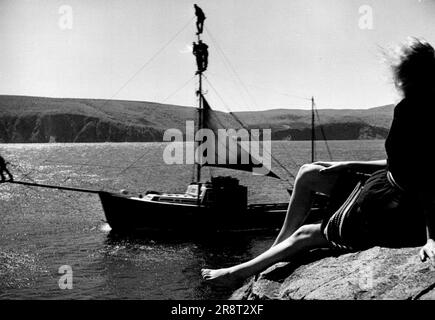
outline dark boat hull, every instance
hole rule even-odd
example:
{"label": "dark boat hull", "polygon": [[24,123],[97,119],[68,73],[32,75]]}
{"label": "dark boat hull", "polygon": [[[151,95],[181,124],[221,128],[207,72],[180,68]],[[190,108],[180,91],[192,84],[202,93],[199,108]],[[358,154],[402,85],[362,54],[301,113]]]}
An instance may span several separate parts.
{"label": "dark boat hull", "polygon": [[102,192],[100,197],[107,221],[113,231],[123,233],[139,232],[151,234],[165,232],[173,232],[186,234],[215,232],[264,231],[276,231],[282,224],[285,216],[287,204],[261,205],[249,206],[244,210],[233,210],[226,208],[215,209],[199,205],[178,203],[167,203],[155,201],[149,201],[125,196],[121,194]]}

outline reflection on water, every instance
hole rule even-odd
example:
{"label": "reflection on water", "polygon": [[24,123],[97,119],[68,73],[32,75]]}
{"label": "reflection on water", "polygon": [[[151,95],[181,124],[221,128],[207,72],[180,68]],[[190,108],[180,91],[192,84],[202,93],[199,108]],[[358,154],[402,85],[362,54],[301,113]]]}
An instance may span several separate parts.
{"label": "reflection on water", "polygon": [[[87,194],[40,189],[2,183],[0,191],[0,298],[63,299],[103,299],[107,298],[130,299],[224,299],[229,297],[230,291],[203,283],[200,278],[200,269],[204,267],[222,267],[232,265],[253,257],[269,247],[274,239],[271,235],[229,235],[205,239],[168,239],[120,238],[110,233],[98,196]],[[166,166],[161,159],[164,145],[157,143],[142,144],[136,143],[117,144],[113,143],[98,144],[60,144],[0,145],[1,153],[15,166],[11,168],[19,179],[25,175],[39,182],[111,190],[125,189],[142,191],[150,189],[182,192],[191,179],[192,170],[190,166]],[[250,188],[249,197],[251,202],[287,201],[286,182],[222,170],[213,170],[211,174],[233,174]],[[330,147],[336,159],[379,159],[385,157],[381,141],[331,142]],[[273,152],[292,172],[309,157],[309,142],[279,142],[273,144]],[[71,265],[73,272],[73,289],[59,290],[59,268],[63,265]],[[124,168],[145,154],[144,158],[129,170],[123,172]],[[320,158],[327,153],[319,145]],[[274,169],[277,173],[286,176],[278,168]],[[207,168],[203,174],[210,174]]]}

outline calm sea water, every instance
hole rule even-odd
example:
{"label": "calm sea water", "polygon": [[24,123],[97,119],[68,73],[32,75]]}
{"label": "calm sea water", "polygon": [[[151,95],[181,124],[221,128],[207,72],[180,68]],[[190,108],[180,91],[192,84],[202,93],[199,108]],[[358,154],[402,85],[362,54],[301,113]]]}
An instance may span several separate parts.
{"label": "calm sea water", "polygon": [[[20,186],[3,183],[0,187],[0,299],[225,299],[229,297],[230,291],[213,287],[201,281],[200,272],[201,267],[220,267],[232,265],[253,257],[269,247],[273,241],[273,236],[247,235],[198,240],[126,239],[113,237],[109,231],[99,199],[94,195]],[[111,190],[125,189],[138,191],[153,190],[183,192],[192,177],[192,166],[176,165],[165,165],[162,160],[164,143],[104,143],[100,144],[0,144],[0,153],[13,164],[11,168],[17,179],[56,184]],[[223,174],[236,176],[249,188],[250,203],[282,201],[287,201],[286,182],[231,171],[203,169],[204,176]],[[384,158],[383,141],[331,141],[330,147],[334,160],[353,159],[369,160]],[[273,154],[295,175],[297,167],[310,159],[310,142],[273,142]],[[73,272],[73,289],[59,289],[59,266],[70,265]],[[318,159],[328,160],[328,154],[323,144],[318,142]],[[273,170],[292,181],[292,177],[273,163]]]}

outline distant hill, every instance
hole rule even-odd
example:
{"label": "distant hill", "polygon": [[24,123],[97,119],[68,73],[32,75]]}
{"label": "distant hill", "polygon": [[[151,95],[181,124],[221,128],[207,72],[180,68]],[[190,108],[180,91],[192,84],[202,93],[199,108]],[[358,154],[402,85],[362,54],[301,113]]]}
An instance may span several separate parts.
{"label": "distant hill", "polygon": [[[318,110],[318,117],[316,116],[316,135],[320,140],[322,137],[319,124],[323,127],[327,139],[334,140],[380,139],[386,138],[391,123],[394,108],[393,104],[379,107],[368,109],[324,109]],[[247,124],[251,127],[262,128],[272,128],[272,136],[274,140],[284,140],[288,139],[299,140],[307,140],[311,139],[311,110],[285,109],[274,109],[272,110],[253,112],[240,112],[236,114]]]}
{"label": "distant hill", "polygon": [[[107,142],[162,141],[164,131],[169,128],[177,128],[184,131],[186,120],[193,120],[195,113],[195,108],[147,102],[91,99],[53,98],[0,95],[0,142],[6,143],[47,142]],[[374,139],[385,138],[392,118],[393,106],[389,105],[365,110],[341,109],[319,110],[320,122],[328,139],[332,140],[361,139]],[[266,111],[250,112],[235,112],[236,116],[249,128],[272,128],[272,140],[309,140],[311,136],[311,114],[310,110],[286,109],[275,109]],[[237,124],[230,114],[218,112],[219,119],[237,129]],[[317,136],[321,138],[319,126],[317,127]]]}

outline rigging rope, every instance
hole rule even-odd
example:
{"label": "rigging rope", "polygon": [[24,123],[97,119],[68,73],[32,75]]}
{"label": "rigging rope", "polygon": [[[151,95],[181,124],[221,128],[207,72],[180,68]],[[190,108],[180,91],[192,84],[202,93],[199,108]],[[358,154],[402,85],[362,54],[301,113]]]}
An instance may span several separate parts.
{"label": "rigging rope", "polygon": [[[171,38],[153,55],[113,94],[110,98],[105,100],[101,106],[102,108],[115,97],[135,78],[161,54],[189,25],[194,18],[192,18]],[[223,51],[209,30],[206,27],[206,31],[215,45],[219,53],[223,58],[224,64],[230,69],[242,88],[255,105],[257,105],[255,100]],[[212,88],[229,111],[230,114],[245,130],[246,128],[239,118],[234,113],[230,111],[220,95],[206,77],[207,81]],[[161,102],[164,103],[188,85],[194,77],[194,76]],[[128,166],[122,170],[119,174],[123,173],[134,166],[137,162],[143,158],[146,154],[143,154],[135,160]],[[295,176],[271,154],[272,159],[294,179]],[[79,170],[84,166],[96,166],[103,167],[100,165],[94,165],[90,164],[92,160],[80,164]],[[291,96],[302,99],[307,99],[296,95],[282,94],[287,96]],[[29,172],[23,176],[31,180],[28,176],[33,172]],[[297,165],[297,164],[290,156],[290,160]],[[49,161],[46,160],[42,163],[49,162]],[[327,146],[329,154],[329,147]],[[68,177],[65,181],[66,181],[70,178]],[[323,128],[321,128],[323,134]]]}
{"label": "rigging rope", "polygon": [[[159,50],[141,67],[138,71],[134,73],[120,89],[109,99],[104,102],[103,106],[120,92],[124,88],[148,65],[189,25],[192,19],[181,29]],[[206,31],[209,35],[222,57],[225,64],[232,72],[246,93],[254,103],[256,105],[255,100],[238,74],[221,48],[208,29]],[[193,76],[179,88],[162,101],[162,103],[165,102],[176,94],[189,84],[194,77]],[[119,175],[123,173],[133,167],[137,162],[143,158],[147,154],[143,154],[136,159],[128,166],[121,171]],[[293,178],[296,177],[283,165],[271,154],[272,159],[283,169],[284,169],[287,174]],[[230,111],[230,115],[246,129],[246,128],[235,114]],[[291,162],[296,165],[298,164],[290,157]],[[220,98],[228,110],[228,108],[221,97]],[[87,163],[83,164],[85,166],[91,162],[89,160]],[[216,90],[213,86],[213,90],[218,94]],[[208,83],[212,86],[208,80],[206,79]]]}
{"label": "rigging rope", "polygon": [[193,76],[181,86],[173,92],[163,100],[162,99],[161,103],[164,103],[175,95],[180,91],[186,87],[195,77],[195,75]]}
{"label": "rigging rope", "polygon": [[230,61],[227,57],[223,50],[221,48],[219,44],[215,39],[214,37],[208,29],[209,28],[205,28],[206,31],[216,48],[218,53],[220,54],[223,59],[224,64],[228,69],[228,70],[232,72],[232,76],[237,80],[234,82],[238,82],[241,87],[245,92],[247,96],[251,99],[253,104],[258,108],[258,105],[257,105],[255,100],[246,87],[240,76],[238,74],[235,69],[232,65]]}
{"label": "rigging rope", "polygon": [[[102,108],[109,102],[119,94],[127,85],[153,61],[170,45],[190,24],[194,17],[193,17],[180,29],[157,51],[130,77],[128,79],[110,98],[104,100],[100,108]],[[33,180],[29,176],[35,172],[37,168],[35,168],[22,176],[26,179]],[[87,166],[92,162],[92,160],[90,160],[81,166]],[[41,162],[41,165],[45,163],[49,159],[45,159],[45,160]],[[88,170],[82,174],[88,174],[91,170]],[[68,181],[71,177],[67,177],[64,182]],[[188,83],[189,82],[193,79],[189,79]],[[77,170],[82,170],[82,167]]]}
{"label": "rigging rope", "polygon": [[[177,32],[152,56],[118,89],[110,98],[105,100],[102,105],[101,108],[105,106],[109,102],[123,90],[129,83],[153,61],[154,61],[156,57],[160,54],[191,24],[191,21],[195,18],[193,17]],[[139,158],[134,161],[133,164],[141,159],[146,155],[144,154]],[[122,170],[119,174],[123,173],[130,168],[130,166]],[[189,81],[185,83],[183,87],[187,85],[191,80],[190,78]],[[90,164],[91,161],[85,162]],[[89,170],[85,173],[85,174],[89,173]],[[157,108],[157,106],[154,107]],[[81,168],[78,169],[81,170]]]}
{"label": "rigging rope", "polygon": [[[21,169],[19,165],[11,164],[11,163],[8,165],[12,166],[20,172],[22,176],[22,178],[30,180],[32,182],[36,182],[35,180],[30,177],[29,176],[32,171],[31,171],[27,173],[23,172],[25,171]],[[33,172],[35,170],[34,168]]]}
{"label": "rigging rope", "polygon": [[[246,85],[250,87],[254,87],[270,93],[272,93],[284,96],[301,100],[306,101],[311,101],[311,98],[307,97],[303,97],[298,95],[287,93],[282,92],[269,88],[265,88],[267,87],[247,83]],[[214,72],[208,71],[209,72],[207,73],[220,78],[225,80],[227,79],[223,76],[219,74]],[[300,107],[300,105],[293,105],[296,107]]]}
{"label": "rigging rope", "polygon": [[[215,121],[223,128],[225,128],[225,126],[221,121],[217,115],[212,109],[210,113],[210,117],[214,118]],[[219,139],[217,139],[217,143],[226,148],[226,143],[223,142]],[[287,179],[284,179],[280,177],[278,177],[279,179],[288,181],[291,186],[292,186],[291,182]],[[234,137],[228,137],[230,138],[237,142],[237,139],[232,138]],[[211,176],[212,172],[211,169],[209,172]],[[272,154],[271,157],[273,157]],[[245,151],[246,153],[246,150]]]}
{"label": "rigging rope", "polygon": [[[208,78],[204,76],[205,79],[209,85],[213,90],[219,98],[227,110],[229,110],[229,113],[244,129],[249,131],[248,129],[238,117],[232,112],[231,111],[221,96],[215,88],[208,79]],[[275,158],[271,152],[270,154],[271,158],[291,177],[295,180],[295,175],[288,170],[276,157]],[[285,179],[287,181],[291,184],[289,180]],[[291,162],[292,161],[294,160],[290,158]],[[294,164],[296,164],[295,161]]]}
{"label": "rigging rope", "polygon": [[[54,165],[71,166],[86,166],[102,168],[107,168],[118,169],[121,167],[117,166],[107,165],[97,164],[93,164],[89,163],[89,164],[81,162],[71,163],[72,162],[68,163],[51,161],[47,160],[46,163]],[[131,168],[145,168],[154,167],[157,165],[153,164],[151,165],[138,165]],[[34,181],[29,178],[32,182],[36,182]]]}
{"label": "rigging rope", "polygon": [[[246,93],[250,98],[253,101],[254,105],[258,107],[255,100],[246,87],[246,86],[229,60],[211,33],[206,27],[205,29],[207,33],[210,37],[215,46],[216,46],[217,50],[223,58],[224,63],[229,69],[233,74],[240,84]],[[289,155],[289,159],[294,165],[298,166],[297,162],[290,156]],[[285,168],[277,159],[274,159],[278,164],[280,167]],[[298,98],[306,100],[311,100],[311,99],[298,96],[297,95]],[[224,104],[227,109],[229,109],[225,103],[224,103],[222,98],[220,97],[221,100]],[[230,111],[231,115],[236,118],[234,114]],[[286,173],[291,173],[287,170],[289,169],[285,169]],[[290,176],[294,178],[294,174],[290,174]],[[209,84],[213,87],[210,83],[206,78]],[[235,119],[239,122],[241,120],[237,119]],[[217,93],[216,89],[213,90]]]}
{"label": "rigging rope", "polygon": [[173,41],[189,26],[191,22],[194,18],[192,18],[171,38],[152,56],[122,85],[115,93],[110,99],[106,100],[106,102],[111,100],[116,96],[142,71],[160,54],[166,49],[169,45]]}
{"label": "rigging rope", "polygon": [[[14,169],[18,170],[21,175],[21,180],[23,179],[27,179],[31,181],[32,183],[37,184],[39,183],[27,175],[29,175],[29,173],[26,174],[20,165],[10,164],[10,166],[14,167]],[[23,185],[26,189],[40,197],[42,197],[42,191],[40,191],[27,185],[23,184]],[[69,203],[62,202],[63,207],[64,206],[66,205],[71,211],[72,212],[76,210],[76,208],[71,206]],[[21,204],[23,203],[17,204],[21,214],[22,212],[23,214]]]}

